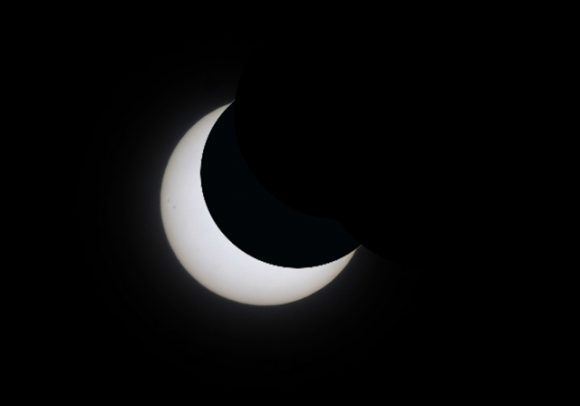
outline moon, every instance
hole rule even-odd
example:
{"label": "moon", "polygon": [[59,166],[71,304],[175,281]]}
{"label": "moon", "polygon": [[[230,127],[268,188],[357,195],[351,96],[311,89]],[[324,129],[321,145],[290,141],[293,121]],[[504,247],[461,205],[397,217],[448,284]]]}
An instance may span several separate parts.
{"label": "moon", "polygon": [[346,266],[352,258],[356,249],[331,262],[313,267],[294,268],[278,266],[261,261],[243,252],[222,233],[212,218],[203,195],[200,171],[204,147],[213,126],[229,105],[227,104],[211,112],[197,122],[183,137],[174,149],[163,176],[161,191],[161,214],[163,226],[170,245],[180,263],[193,278],[210,291],[224,298],[241,303],[260,306],[281,305],[302,299],[318,291],[331,282]]}

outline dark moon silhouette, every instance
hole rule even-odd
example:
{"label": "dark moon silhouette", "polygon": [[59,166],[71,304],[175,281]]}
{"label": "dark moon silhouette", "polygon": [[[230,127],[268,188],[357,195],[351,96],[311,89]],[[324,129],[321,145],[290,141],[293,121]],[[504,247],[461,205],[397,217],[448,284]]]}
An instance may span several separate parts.
{"label": "dark moon silhouette", "polygon": [[[354,250],[360,244],[345,231],[338,221],[305,213],[288,206],[266,191],[247,166],[239,150],[235,133],[234,118],[234,106],[230,106],[219,119],[210,134],[203,153],[201,171],[202,187],[206,203],[215,222],[228,239],[246,253],[265,262],[286,267],[306,267],[324,264],[335,260]],[[348,195],[349,189],[345,184],[344,193]],[[300,165],[298,159],[293,165]]]}

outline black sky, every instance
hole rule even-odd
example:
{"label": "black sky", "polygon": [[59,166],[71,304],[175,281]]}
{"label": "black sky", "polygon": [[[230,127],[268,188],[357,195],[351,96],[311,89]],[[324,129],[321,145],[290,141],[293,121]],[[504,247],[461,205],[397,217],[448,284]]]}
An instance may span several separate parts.
{"label": "black sky", "polygon": [[[50,36],[37,36],[28,52],[40,65],[29,70],[36,104],[45,107],[47,130],[39,139],[37,154],[50,163],[50,171],[37,173],[40,191],[50,224],[41,230],[55,264],[53,273],[46,276],[45,306],[34,306],[34,332],[47,338],[37,345],[38,363],[49,369],[56,364],[71,385],[104,378],[124,383],[159,382],[181,379],[195,389],[205,387],[271,387],[275,388],[318,387],[381,388],[398,380],[429,383],[447,379],[466,382],[491,351],[486,340],[489,332],[482,328],[481,308],[491,304],[475,300],[482,284],[497,275],[483,271],[490,260],[481,253],[469,255],[451,245],[440,258],[406,262],[408,252],[399,246],[400,257],[391,252],[392,235],[382,238],[380,231],[393,219],[395,227],[403,229],[401,219],[375,201],[366,207],[363,200],[378,189],[385,194],[390,186],[375,182],[390,168],[392,152],[361,144],[356,148],[360,171],[366,170],[372,181],[355,183],[343,204],[349,210],[342,220],[351,221],[353,210],[364,214],[362,222],[350,224],[359,236],[369,235],[369,248],[383,256],[362,248],[347,269],[323,291],[294,304],[264,308],[241,305],[219,298],[196,283],[178,263],[163,233],[159,209],[161,178],[168,159],[179,138],[203,115],[233,99],[244,67],[259,46],[272,40],[271,31],[228,29],[226,22],[194,28],[157,20],[127,24],[123,21],[74,22],[55,27]],[[335,89],[343,98],[360,97],[351,103],[378,106],[371,111],[380,117],[383,94],[353,92],[349,80]],[[360,52],[378,60],[385,57],[380,35]],[[390,122],[375,118],[363,126],[366,131],[383,134]],[[349,38],[348,49],[356,48],[357,37],[343,32],[333,47],[340,50],[345,37]],[[398,80],[388,70],[373,70],[382,83]],[[321,127],[314,116],[309,116],[303,126]],[[373,165],[365,161],[365,150],[373,154]]]}

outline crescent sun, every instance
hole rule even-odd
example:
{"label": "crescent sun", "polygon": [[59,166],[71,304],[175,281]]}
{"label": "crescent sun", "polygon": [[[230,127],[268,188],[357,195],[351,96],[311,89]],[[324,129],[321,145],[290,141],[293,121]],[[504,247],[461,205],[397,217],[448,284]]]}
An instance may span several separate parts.
{"label": "crescent sun", "polygon": [[331,282],[348,264],[356,250],[328,263],[312,267],[296,268],[282,267],[261,261],[247,254],[234,245],[220,230],[213,220],[203,196],[200,171],[204,147],[213,126],[229,105],[224,105],[208,114],[197,122],[184,136],[176,146],[170,158],[163,177],[161,191],[161,214],[163,226],[170,245],[180,263],[191,276],[207,289],[220,296],[241,303],[255,305],[278,305],[297,301],[318,291]]}

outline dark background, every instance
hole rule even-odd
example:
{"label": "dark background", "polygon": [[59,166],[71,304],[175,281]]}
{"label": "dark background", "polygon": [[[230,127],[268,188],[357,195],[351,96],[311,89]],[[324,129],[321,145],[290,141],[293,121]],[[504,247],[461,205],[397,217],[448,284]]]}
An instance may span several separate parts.
{"label": "dark background", "polygon": [[[38,36],[29,51],[43,68],[31,68],[36,103],[46,107],[48,132],[41,136],[37,152],[51,167],[37,174],[50,223],[40,232],[56,265],[39,286],[47,300],[33,311],[39,321],[33,329],[47,339],[37,344],[40,363],[49,371],[54,364],[69,385],[99,380],[131,383],[178,381],[195,388],[214,385],[225,390],[238,387],[272,387],[289,390],[299,387],[382,387],[400,380],[423,387],[423,382],[469,384],[492,362],[496,332],[489,330],[481,309],[493,307],[494,296],[481,296],[482,286],[501,279],[496,270],[489,272],[493,248],[483,244],[468,253],[445,242],[446,254],[426,259],[415,246],[392,251],[388,243],[397,239],[384,225],[392,223],[396,229],[406,229],[400,218],[380,203],[364,204],[369,195],[384,196],[391,187],[382,183],[393,153],[362,133],[360,138],[372,144],[354,144],[358,158],[350,162],[360,180],[344,191],[341,210],[345,223],[363,213],[363,220],[350,224],[360,237],[368,238],[369,249],[361,248],[349,266],[334,282],[316,294],[297,303],[265,308],[241,305],[219,298],[196,283],[177,262],[163,233],[159,210],[159,192],[164,168],[177,141],[200,117],[233,99],[245,64],[264,43],[271,43],[275,31],[230,29],[226,22],[194,27],[154,20],[136,23],[121,19],[58,26],[48,37]],[[385,96],[378,87],[367,93],[354,92],[347,77],[343,86],[337,81],[334,89],[348,106],[373,105],[375,117],[362,126],[367,132],[388,134],[389,122],[385,122],[380,106]],[[389,58],[380,45],[393,39],[377,31],[370,46],[364,33],[354,37],[342,30],[332,47],[340,50],[346,37],[352,50],[360,40],[363,54],[379,59]],[[472,230],[452,240],[471,247],[486,241],[487,233]],[[397,81],[386,66],[372,72],[381,82]],[[360,67],[354,77],[363,78],[369,71],[346,52],[346,65]],[[308,114],[302,125],[320,127],[317,116]],[[444,243],[437,238],[418,246],[441,247]],[[296,94],[285,101],[284,106],[296,101]],[[365,150],[376,159],[369,165]],[[452,221],[465,225],[465,216]],[[477,234],[477,243],[464,243]],[[397,36],[399,46],[409,39]],[[325,32],[325,38],[334,38],[332,32]]]}

